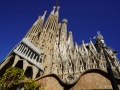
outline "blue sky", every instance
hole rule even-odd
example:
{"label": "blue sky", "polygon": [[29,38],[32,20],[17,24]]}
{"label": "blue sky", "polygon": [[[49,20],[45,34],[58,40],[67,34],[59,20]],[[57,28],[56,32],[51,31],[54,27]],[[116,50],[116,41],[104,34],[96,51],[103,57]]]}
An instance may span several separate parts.
{"label": "blue sky", "polygon": [[[72,31],[74,40],[76,43],[77,41],[80,46],[82,40],[86,41],[85,42],[85,43],[89,42],[89,38],[91,38],[95,36],[97,32],[98,31],[99,31],[103,34],[106,44],[114,49],[118,51],[118,57],[120,60],[120,42],[119,38],[120,34],[120,0],[59,0],[60,11],[60,15],[59,22],[64,18],[68,19],[68,31]],[[6,56],[10,51],[24,36],[35,21],[37,20],[38,16],[43,14],[44,10],[47,10],[47,18],[52,9],[55,4],[56,6],[56,0],[0,0],[0,62],[3,61]]]}

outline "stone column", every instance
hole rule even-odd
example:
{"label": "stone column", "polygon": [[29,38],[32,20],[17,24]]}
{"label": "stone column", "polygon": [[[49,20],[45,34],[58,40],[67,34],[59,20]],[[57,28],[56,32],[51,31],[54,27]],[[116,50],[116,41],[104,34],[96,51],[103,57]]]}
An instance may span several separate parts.
{"label": "stone column", "polygon": [[17,55],[16,54],[13,65],[11,66],[14,67],[15,67],[15,66],[19,60],[21,58]]}
{"label": "stone column", "polygon": [[26,70],[28,65],[29,65],[27,61],[25,60],[23,60],[23,66],[24,74]]}
{"label": "stone column", "polygon": [[33,66],[32,65],[33,73],[32,79],[35,79],[37,75],[39,70],[38,69],[37,67]]}

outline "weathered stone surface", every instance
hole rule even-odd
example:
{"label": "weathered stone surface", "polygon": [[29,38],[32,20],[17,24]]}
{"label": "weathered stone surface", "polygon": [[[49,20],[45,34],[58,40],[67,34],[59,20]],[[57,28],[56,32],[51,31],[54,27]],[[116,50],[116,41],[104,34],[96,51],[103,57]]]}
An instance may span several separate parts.
{"label": "weathered stone surface", "polygon": [[48,76],[50,77],[46,77],[39,80],[38,81],[41,85],[41,86],[45,88],[45,90],[84,90],[88,89],[86,90],[93,89],[91,90],[96,89],[104,89],[102,90],[107,89],[112,89],[111,83],[109,79],[102,75],[98,73],[94,72],[89,72],[91,73],[87,73],[81,76],[79,80],[76,84],[71,87],[72,86],[64,85],[64,84],[62,85],[58,82],[60,81],[53,77]]}
{"label": "weathered stone surface", "polygon": [[95,72],[91,73],[88,73],[82,76],[81,77],[79,81],[77,82],[75,86],[70,89],[71,90],[76,90],[89,89],[111,89],[112,87],[111,88],[111,84],[110,80],[98,73],[93,73]]}
{"label": "weathered stone surface", "polygon": [[63,90],[63,88],[58,81],[59,80],[57,80],[53,77],[46,77],[41,79],[40,78],[39,83],[42,84],[40,85],[46,89],[44,90]]}

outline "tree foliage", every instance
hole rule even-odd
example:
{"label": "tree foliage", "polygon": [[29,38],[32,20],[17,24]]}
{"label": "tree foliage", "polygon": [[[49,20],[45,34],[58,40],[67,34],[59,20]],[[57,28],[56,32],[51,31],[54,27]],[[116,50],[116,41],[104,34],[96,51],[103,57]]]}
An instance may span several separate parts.
{"label": "tree foliage", "polygon": [[41,88],[40,84],[39,84],[34,80],[30,79],[30,78],[25,82],[20,83],[20,81],[24,81],[25,77],[24,74],[24,70],[19,68],[14,67],[10,67],[7,69],[6,70],[2,77],[0,77],[0,90],[13,90],[19,86],[21,86],[22,83],[22,88],[23,86],[25,90],[44,90],[44,88]]}
{"label": "tree foliage", "polygon": [[27,82],[27,83],[24,84],[24,86],[25,90],[46,90],[40,86],[41,85],[36,82],[36,81],[29,78]]}
{"label": "tree foliage", "polygon": [[24,79],[24,77],[25,77],[23,73],[24,71],[22,69],[14,67],[8,67],[10,68],[6,69],[5,74],[4,72],[3,77],[0,78],[0,88],[2,88],[2,90],[7,90],[12,87],[18,84],[18,81]]}

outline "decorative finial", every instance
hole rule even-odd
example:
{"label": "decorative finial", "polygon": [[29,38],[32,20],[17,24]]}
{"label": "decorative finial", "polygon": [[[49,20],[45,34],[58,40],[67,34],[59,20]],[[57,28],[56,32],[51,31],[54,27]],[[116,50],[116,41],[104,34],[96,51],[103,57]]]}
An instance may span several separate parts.
{"label": "decorative finial", "polygon": [[54,6],[52,11],[51,14],[54,14],[56,6]]}
{"label": "decorative finial", "polygon": [[72,31],[69,31],[70,34],[72,34]]}
{"label": "decorative finial", "polygon": [[67,19],[62,19],[62,23],[66,23],[67,24],[68,23]]}
{"label": "decorative finial", "polygon": [[56,6],[55,7],[54,5],[53,10],[55,10]]}
{"label": "decorative finial", "polygon": [[96,39],[99,40],[104,39],[99,30],[97,33],[97,35]]}
{"label": "decorative finial", "polygon": [[57,6],[57,11],[59,11],[60,7],[61,6]]}
{"label": "decorative finial", "polygon": [[56,10],[57,9],[55,14],[58,18],[59,15],[59,12],[60,6],[57,6]]}
{"label": "decorative finial", "polygon": [[101,34],[100,31],[97,31],[97,35],[100,35]]}
{"label": "decorative finial", "polygon": [[47,12],[45,9],[43,16],[40,18],[44,20],[45,16]]}
{"label": "decorative finial", "polygon": [[77,42],[75,42],[75,45],[77,45]]}
{"label": "decorative finial", "polygon": [[82,43],[84,43],[84,40],[82,40]]}
{"label": "decorative finial", "polygon": [[47,11],[46,9],[44,12],[44,15],[46,15]]}

